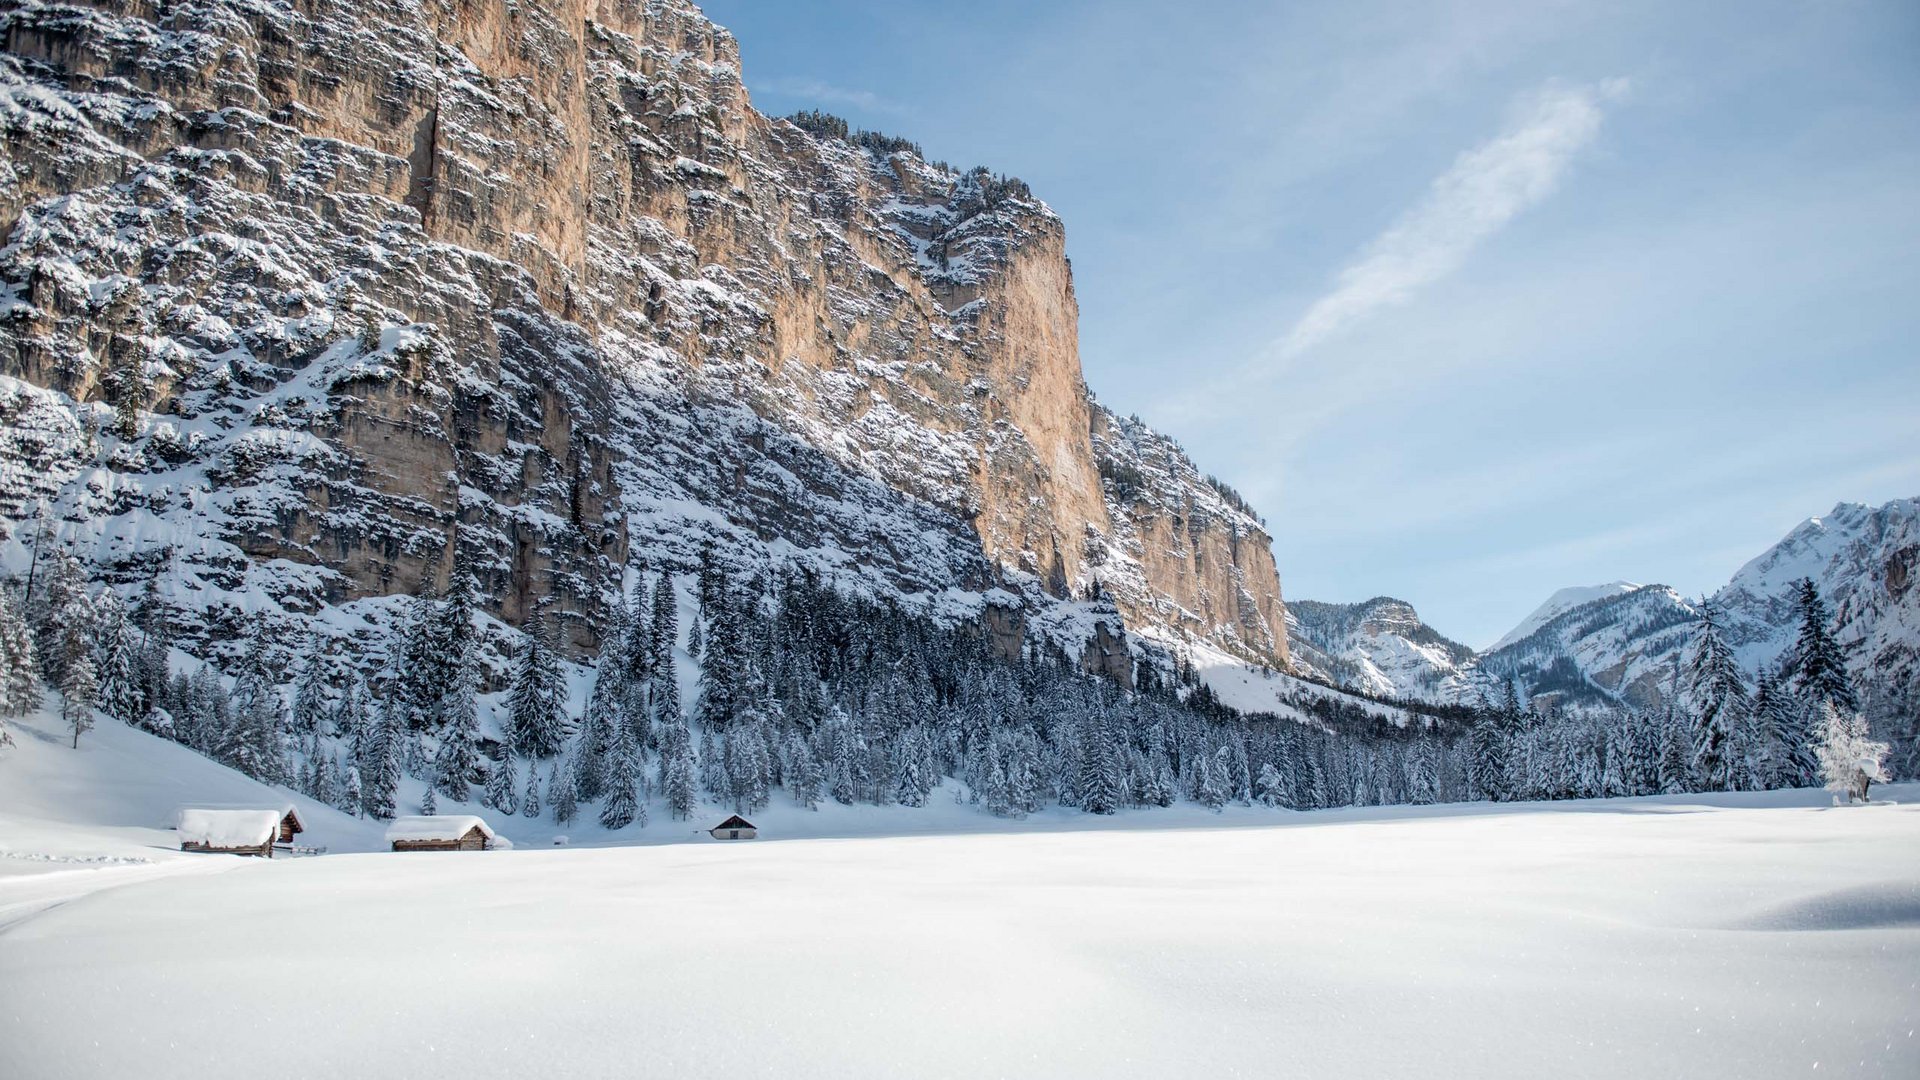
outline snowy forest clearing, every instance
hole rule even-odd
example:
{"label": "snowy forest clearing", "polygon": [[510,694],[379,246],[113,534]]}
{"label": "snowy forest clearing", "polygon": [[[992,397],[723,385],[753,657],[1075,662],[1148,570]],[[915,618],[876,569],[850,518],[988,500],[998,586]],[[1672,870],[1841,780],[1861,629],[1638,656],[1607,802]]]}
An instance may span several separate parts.
{"label": "snowy forest clearing", "polygon": [[[213,856],[188,861],[225,868],[99,892],[22,920],[0,934],[0,1064],[10,1076],[65,1077],[686,1075],[879,1076],[927,1075],[1806,1076],[1911,1076],[1920,1070],[1920,804],[1822,809],[1823,792],[1737,796],[1586,802],[1297,814],[1239,828],[1154,828],[1162,813],[1130,813],[1106,829],[1065,832],[974,817],[990,834],[448,854],[358,854],[273,862]],[[1920,803],[1920,786],[1902,785],[1875,793]],[[240,1033],[309,1033],[297,1039],[235,1038]]]}

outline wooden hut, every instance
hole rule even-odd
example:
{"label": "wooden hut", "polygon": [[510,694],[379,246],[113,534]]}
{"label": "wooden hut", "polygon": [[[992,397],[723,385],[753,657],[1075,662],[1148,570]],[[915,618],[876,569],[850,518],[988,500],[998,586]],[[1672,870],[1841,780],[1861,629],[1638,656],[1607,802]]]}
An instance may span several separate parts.
{"label": "wooden hut", "polygon": [[191,809],[200,810],[273,810],[281,817],[275,843],[290,845],[295,834],[305,832],[296,807],[289,801],[267,801],[255,803],[206,803],[177,807],[176,815]]}
{"label": "wooden hut", "polygon": [[272,857],[274,843],[282,828],[283,814],[271,809],[182,808],[176,826],[180,839],[181,850]]}
{"label": "wooden hut", "polygon": [[753,824],[738,815],[733,815],[709,831],[714,839],[729,840],[739,840],[754,839],[758,832]]}
{"label": "wooden hut", "polygon": [[444,816],[403,816],[395,818],[385,833],[393,851],[477,851],[511,847],[510,843],[496,834],[481,818],[471,815],[448,815]]}

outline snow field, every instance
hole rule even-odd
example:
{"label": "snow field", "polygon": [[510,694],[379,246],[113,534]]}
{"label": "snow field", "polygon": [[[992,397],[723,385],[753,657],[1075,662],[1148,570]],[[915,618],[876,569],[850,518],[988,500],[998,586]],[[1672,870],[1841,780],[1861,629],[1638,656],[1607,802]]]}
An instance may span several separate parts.
{"label": "snow field", "polygon": [[1919,1068],[1920,807],[1717,807],[1673,801],[1621,800],[1472,814],[1291,815],[1268,827],[1147,828],[453,854],[369,854],[231,863],[228,872],[177,876],[84,897],[16,924],[0,937],[0,1071],[28,1077],[659,1076],[1807,1076],[1913,1076]]}

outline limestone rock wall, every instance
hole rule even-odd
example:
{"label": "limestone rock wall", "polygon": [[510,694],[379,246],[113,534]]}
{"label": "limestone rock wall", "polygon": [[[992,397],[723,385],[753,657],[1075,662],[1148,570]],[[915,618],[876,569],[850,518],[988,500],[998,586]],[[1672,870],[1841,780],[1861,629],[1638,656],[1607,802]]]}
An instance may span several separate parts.
{"label": "limestone rock wall", "polygon": [[518,623],[539,605],[567,620],[575,647],[592,648],[594,612],[629,564],[682,565],[705,542],[742,564],[795,559],[858,588],[926,598],[969,592],[973,618],[994,586],[1042,606],[1111,582],[1127,624],[1201,635],[1261,660],[1286,660],[1279,585],[1265,534],[1194,486],[1191,464],[1145,498],[1118,499],[1101,478],[1100,445],[1114,427],[1083,387],[1063,224],[1023,184],[809,133],[751,108],[732,37],[683,0],[449,0],[51,4],[25,0],[0,10],[1,282],[0,408],[22,425],[0,447],[17,472],[0,485],[0,512],[16,523],[35,497],[49,499],[104,565],[149,565],[164,554],[186,606],[204,612],[258,588],[292,614],[407,591],[445,577],[456,541],[474,548],[501,618]]}

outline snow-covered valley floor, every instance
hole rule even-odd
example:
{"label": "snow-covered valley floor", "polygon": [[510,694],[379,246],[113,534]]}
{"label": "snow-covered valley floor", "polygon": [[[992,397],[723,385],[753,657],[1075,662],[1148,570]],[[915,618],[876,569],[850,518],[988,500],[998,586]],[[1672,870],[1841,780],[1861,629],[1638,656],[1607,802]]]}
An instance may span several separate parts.
{"label": "snow-covered valley floor", "polygon": [[[170,852],[170,833],[114,819],[171,791],[88,799],[52,788],[56,749],[31,731],[0,765],[0,1077],[72,1077],[1019,1076],[1608,1077],[1918,1076],[1920,1061],[1920,787],[1886,789],[1895,804],[1823,809],[1823,793],[1504,806],[1172,817],[1146,812],[1071,832],[1057,822],[999,823],[952,806],[941,813],[984,832],[437,854],[358,853],[266,861]],[[79,820],[55,821],[48,803],[87,805]],[[915,811],[869,811],[873,832]]]}

